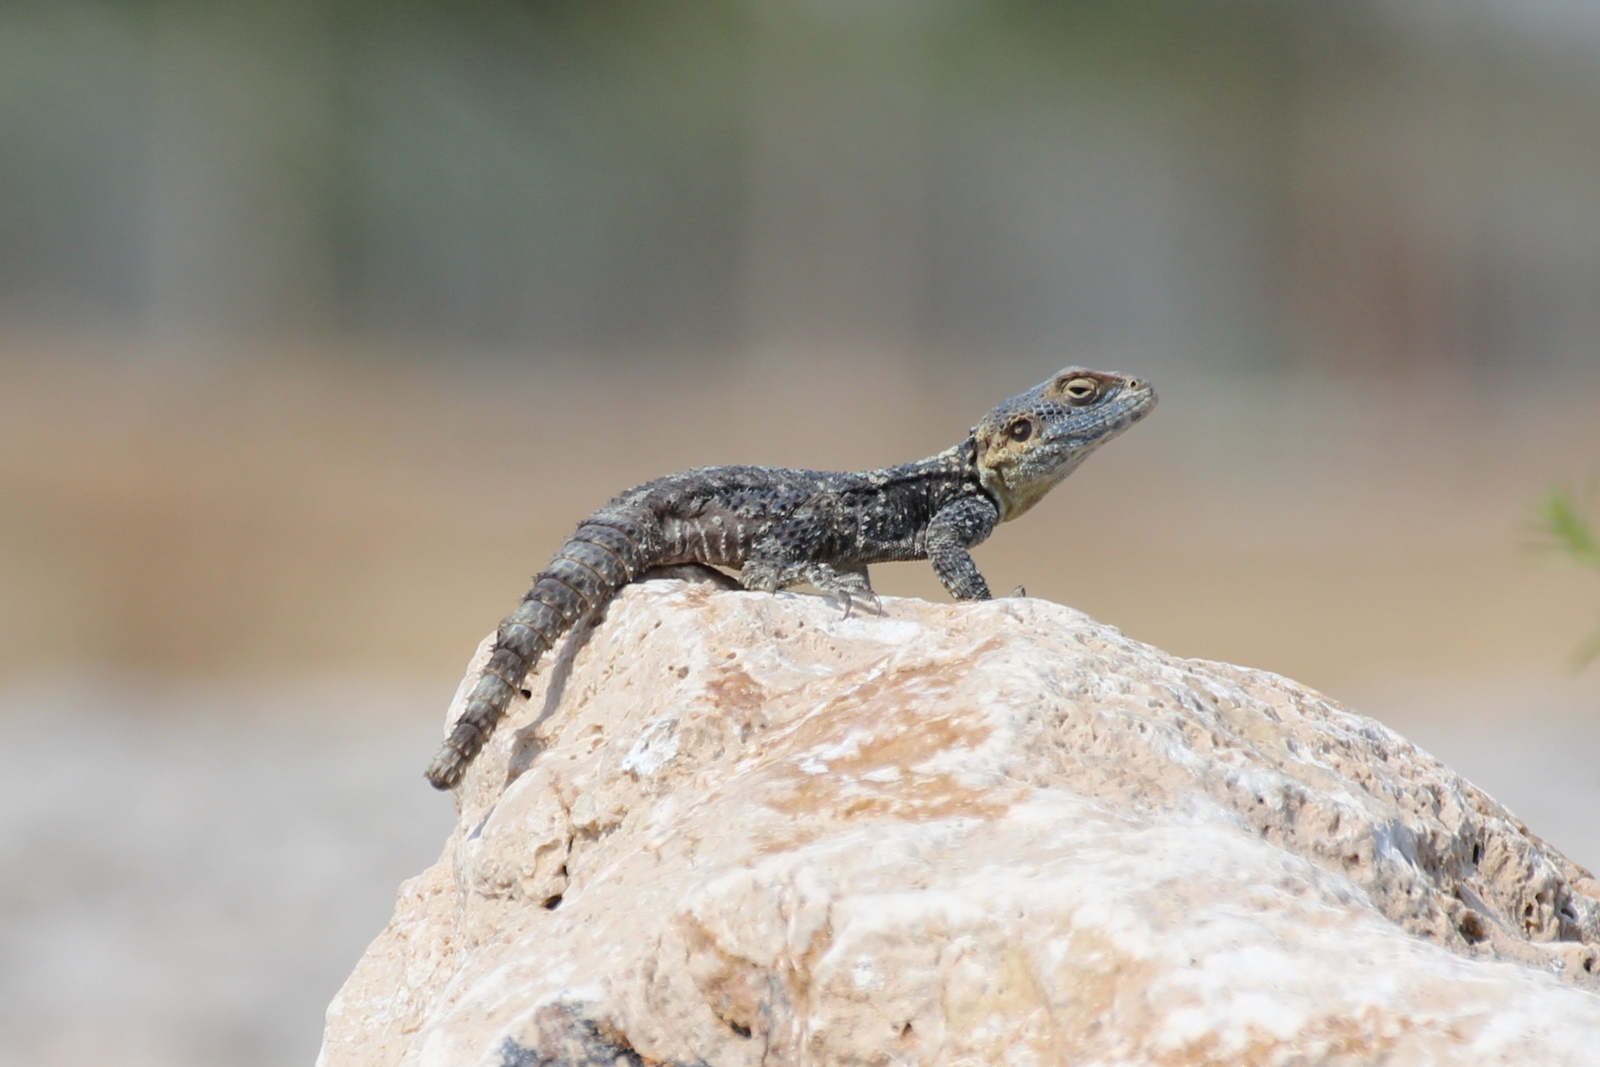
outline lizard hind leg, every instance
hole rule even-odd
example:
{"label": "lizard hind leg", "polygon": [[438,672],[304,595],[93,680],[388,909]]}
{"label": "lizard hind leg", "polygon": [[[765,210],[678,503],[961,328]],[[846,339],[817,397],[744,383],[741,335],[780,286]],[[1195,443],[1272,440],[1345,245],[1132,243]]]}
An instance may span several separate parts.
{"label": "lizard hind leg", "polygon": [[857,599],[871,604],[874,614],[883,615],[882,602],[871,587],[869,571],[866,566],[840,567],[825,563],[812,563],[805,568],[805,579],[822,593],[838,602],[843,609],[844,617],[850,617]]}
{"label": "lizard hind leg", "polygon": [[850,616],[856,599],[870,602],[877,613],[882,614],[881,602],[872,589],[866,565],[842,568],[824,562],[810,561],[779,562],[758,557],[748,560],[741,573],[740,579],[745,589],[766,592],[777,592],[802,582],[809,582],[820,592],[840,605],[846,617]]}
{"label": "lizard hind leg", "polygon": [[747,561],[741,570],[739,580],[746,590],[774,593],[808,579],[807,565],[798,563],[775,561],[757,557]]}

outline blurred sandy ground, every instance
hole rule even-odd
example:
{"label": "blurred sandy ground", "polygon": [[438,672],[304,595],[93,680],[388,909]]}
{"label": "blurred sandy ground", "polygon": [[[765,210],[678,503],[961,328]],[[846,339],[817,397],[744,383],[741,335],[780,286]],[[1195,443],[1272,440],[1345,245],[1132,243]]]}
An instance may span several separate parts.
{"label": "blurred sandy ground", "polygon": [[413,765],[436,740],[436,707],[424,686],[400,685],[380,677],[274,685],[152,686],[102,676],[18,685],[0,696],[0,727],[12,766],[0,808],[0,876],[6,920],[0,924],[0,1061],[9,1064],[307,1064],[315,1057],[323,1009],[367,942],[382,928],[399,882],[432,862],[453,821],[449,804],[418,781]]}
{"label": "blurred sandy ground", "polygon": [[[313,1056],[322,1008],[387,914],[397,882],[433,860],[453,813],[419,778],[462,663],[574,522],[616,490],[667,470],[726,461],[855,468],[922,456],[953,442],[988,405],[1049,371],[963,358],[551,363],[538,370],[478,361],[451,369],[391,352],[331,362],[314,352],[266,352],[193,376],[110,370],[105,354],[14,338],[0,376],[0,642],[11,681],[0,702],[0,727],[11,763],[0,825],[6,920],[0,927],[0,1063],[86,1063],[115,1047],[118,1063],[294,1063]],[[1581,862],[1600,865],[1600,671],[1570,675],[1563,658],[1600,611],[1600,588],[1529,555],[1524,525],[1547,482],[1580,477],[1600,446],[1598,385],[1354,377],[1161,379],[1157,415],[1106,450],[1023,521],[1003,528],[977,553],[993,585],[1065,602],[1178,653],[1269,668],[1323,689],[1407,733],[1496,795]],[[925,565],[879,567],[881,592],[942,597]]]}

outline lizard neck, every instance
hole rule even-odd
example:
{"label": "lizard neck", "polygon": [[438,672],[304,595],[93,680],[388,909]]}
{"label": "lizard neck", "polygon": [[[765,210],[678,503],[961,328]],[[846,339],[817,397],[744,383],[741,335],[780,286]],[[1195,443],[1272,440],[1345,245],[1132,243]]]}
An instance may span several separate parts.
{"label": "lizard neck", "polygon": [[891,481],[930,480],[945,478],[956,480],[968,479],[976,481],[978,472],[976,462],[977,448],[975,440],[970,437],[965,441],[932,456],[912,462],[868,472],[869,476],[881,482]]}
{"label": "lizard neck", "polygon": [[970,436],[961,442],[939,453],[917,461],[868,473],[868,480],[888,490],[896,486],[930,496],[932,506],[937,507],[955,497],[976,492],[993,497],[980,480],[980,472],[977,462],[977,441]]}

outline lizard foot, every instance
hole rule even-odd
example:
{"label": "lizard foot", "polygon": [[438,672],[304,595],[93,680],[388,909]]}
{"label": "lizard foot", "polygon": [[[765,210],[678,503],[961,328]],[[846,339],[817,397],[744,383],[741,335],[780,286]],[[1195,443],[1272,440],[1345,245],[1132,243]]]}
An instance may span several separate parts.
{"label": "lizard foot", "polygon": [[749,560],[741,570],[739,580],[745,590],[775,593],[806,579],[807,573],[803,566],[795,564],[777,564],[762,560]]}
{"label": "lizard foot", "polygon": [[842,607],[844,618],[850,617],[857,600],[870,604],[874,613],[880,616],[884,614],[881,600],[871,587],[869,574],[865,566],[843,569],[822,562],[808,566],[805,577],[811,584]]}

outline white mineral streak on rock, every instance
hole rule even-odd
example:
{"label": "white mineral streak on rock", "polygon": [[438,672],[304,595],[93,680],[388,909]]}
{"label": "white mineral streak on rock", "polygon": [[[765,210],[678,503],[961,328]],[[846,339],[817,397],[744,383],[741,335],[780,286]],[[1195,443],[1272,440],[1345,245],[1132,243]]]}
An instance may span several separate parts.
{"label": "white mineral streak on rock", "polygon": [[639,775],[653,776],[676,756],[678,748],[675,730],[677,725],[677,718],[664,718],[650,724],[643,735],[635,742],[622,762],[622,770]]}
{"label": "white mineral streak on rock", "polygon": [[797,1065],[1600,1064],[1600,886],[1489,798],[1393,732],[1279,676],[1169,656],[1061,606],[1025,598],[956,606],[886,599],[886,617],[841,618],[832,603],[658,582],[628,589],[601,623],[542,666],[460,788],[460,823],[437,865],[403,886],[395,915],[330,1008],[323,1067],[628,1064]]}

